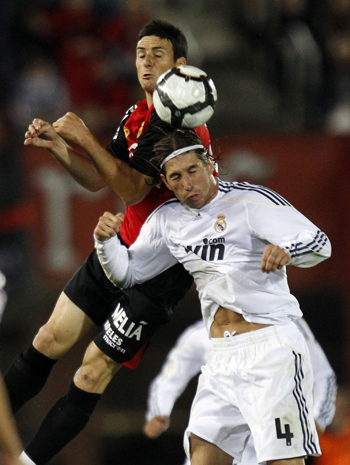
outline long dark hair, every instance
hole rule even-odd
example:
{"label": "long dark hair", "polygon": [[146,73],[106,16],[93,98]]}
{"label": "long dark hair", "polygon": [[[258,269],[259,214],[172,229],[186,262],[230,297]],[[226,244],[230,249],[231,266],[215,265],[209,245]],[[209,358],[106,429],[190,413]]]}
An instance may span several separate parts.
{"label": "long dark hair", "polygon": [[[158,173],[154,181],[158,186],[161,182],[160,174],[165,175],[165,166],[161,167],[163,160],[169,155],[176,150],[196,145],[203,145],[202,141],[194,131],[190,129],[176,129],[176,130],[167,134],[155,144],[153,150],[154,156],[151,160],[152,165],[157,169]],[[206,148],[198,148],[193,150],[197,155],[199,159],[203,161],[204,164],[208,165],[208,152]]]}

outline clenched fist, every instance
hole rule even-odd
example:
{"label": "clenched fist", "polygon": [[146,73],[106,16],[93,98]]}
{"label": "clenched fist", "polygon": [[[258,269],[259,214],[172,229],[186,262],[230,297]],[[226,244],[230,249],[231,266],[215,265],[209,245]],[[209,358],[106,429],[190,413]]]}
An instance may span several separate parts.
{"label": "clenched fist", "polygon": [[120,231],[120,226],[124,218],[124,213],[119,213],[115,215],[109,212],[105,212],[99,219],[98,223],[94,231],[94,234],[97,240],[101,241],[105,241],[116,235]]}

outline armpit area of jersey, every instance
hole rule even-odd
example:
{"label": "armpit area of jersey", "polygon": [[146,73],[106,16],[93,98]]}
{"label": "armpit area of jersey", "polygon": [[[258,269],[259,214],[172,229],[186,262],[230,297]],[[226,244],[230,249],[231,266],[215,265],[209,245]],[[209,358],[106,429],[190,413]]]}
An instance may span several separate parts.
{"label": "armpit area of jersey", "polygon": [[107,150],[113,157],[125,162],[125,163],[129,163],[129,153],[127,147],[121,143],[120,143],[113,141],[113,143],[107,147]]}
{"label": "armpit area of jersey", "polygon": [[154,156],[153,148],[156,143],[169,132],[173,131],[173,128],[169,125],[160,120],[155,111],[153,111],[150,124],[145,132],[141,137],[133,156],[130,160],[130,166],[143,174],[151,177],[155,177],[157,173],[157,169],[152,165],[151,160]]}
{"label": "armpit area of jersey", "polygon": [[123,129],[124,124],[122,123],[121,129],[119,130],[117,138],[113,140],[107,149],[113,156],[127,163],[142,174],[153,177],[157,174],[157,170],[153,166],[150,161],[154,157],[153,149],[154,145],[164,136],[174,129],[171,126],[160,119],[155,111],[153,110],[150,123],[140,138],[133,154],[129,152],[128,143],[125,137]]}

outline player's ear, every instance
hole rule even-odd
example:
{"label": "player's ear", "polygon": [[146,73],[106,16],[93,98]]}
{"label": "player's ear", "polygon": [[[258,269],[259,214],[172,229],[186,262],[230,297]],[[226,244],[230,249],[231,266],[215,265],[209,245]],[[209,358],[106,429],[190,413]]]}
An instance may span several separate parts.
{"label": "player's ear", "polygon": [[160,176],[163,182],[166,186],[168,189],[172,191],[172,190],[167,181],[165,176],[162,174],[160,174]]}
{"label": "player's ear", "polygon": [[186,65],[187,63],[187,62],[185,57],[179,57],[181,58],[177,59],[175,65],[176,63],[176,67],[177,67],[181,65]]}
{"label": "player's ear", "polygon": [[213,160],[210,156],[208,159],[208,167],[210,175],[214,174],[215,170],[215,168]]}

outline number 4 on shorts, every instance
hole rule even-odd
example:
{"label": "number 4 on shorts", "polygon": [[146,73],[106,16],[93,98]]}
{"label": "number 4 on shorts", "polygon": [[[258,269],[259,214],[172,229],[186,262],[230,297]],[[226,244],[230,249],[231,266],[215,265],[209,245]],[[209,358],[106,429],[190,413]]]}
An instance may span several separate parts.
{"label": "number 4 on shorts", "polygon": [[294,436],[292,432],[290,430],[290,426],[289,424],[285,424],[284,426],[285,430],[284,434],[282,431],[280,418],[275,418],[276,431],[278,440],[279,439],[286,439],[286,444],[287,446],[291,446],[292,445],[292,441],[291,440]]}

